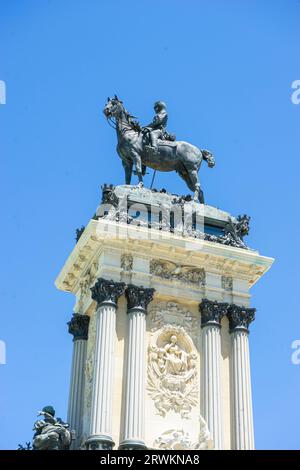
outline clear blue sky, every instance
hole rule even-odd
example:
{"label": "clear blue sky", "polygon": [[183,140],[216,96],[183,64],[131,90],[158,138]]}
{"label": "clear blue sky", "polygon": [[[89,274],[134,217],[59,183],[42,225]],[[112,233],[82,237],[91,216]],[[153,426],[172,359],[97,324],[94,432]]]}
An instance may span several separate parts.
{"label": "clear blue sky", "polygon": [[[299,291],[299,125],[300,107],[291,103],[291,83],[300,77],[300,2],[295,0],[166,0],[162,1],[72,0],[0,0],[0,77],[7,85],[7,105],[0,105],[1,205],[1,270],[0,291],[1,319],[0,338],[7,343],[7,365],[0,365],[0,448],[12,448],[32,438],[32,425],[37,412],[43,405],[53,404],[59,416],[66,418],[72,343],[66,324],[71,317],[74,299],[71,295],[55,290],[54,281],[74,245],[74,231],[92,217],[100,197],[100,186],[105,182],[123,184],[123,169],[115,151],[116,137],[101,113],[107,96],[117,93],[124,101],[129,111],[146,123],[153,117],[153,100],[164,99],[169,105],[169,128],[179,138],[214,152],[217,164],[213,171],[203,165],[200,174],[207,202],[237,215],[246,212],[252,217],[248,243],[265,255],[275,257],[276,261],[271,270],[252,290],[257,316],[250,333],[256,445],[258,449],[300,448],[299,428],[300,416],[300,367],[291,363],[291,342],[300,338]],[[175,174],[158,174],[156,185],[178,193],[187,193],[184,184]]]}

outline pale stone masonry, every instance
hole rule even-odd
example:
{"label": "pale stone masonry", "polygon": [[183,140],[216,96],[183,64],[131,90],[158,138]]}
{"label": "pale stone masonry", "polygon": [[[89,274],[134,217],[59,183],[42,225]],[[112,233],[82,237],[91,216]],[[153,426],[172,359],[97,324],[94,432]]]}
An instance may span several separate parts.
{"label": "pale stone masonry", "polygon": [[[56,287],[75,295],[74,317],[70,323],[70,331],[74,336],[74,344],[69,403],[69,422],[77,434],[72,448],[93,449],[210,449],[253,449],[254,445],[248,329],[256,310],[250,307],[250,289],[270,267],[273,260],[255,251],[206,240],[188,237],[180,233],[148,228],[105,217],[91,219],[56,280]],[[210,224],[224,224],[229,214],[204,205]],[[85,335],[80,336],[75,326],[82,318],[87,318]]]}

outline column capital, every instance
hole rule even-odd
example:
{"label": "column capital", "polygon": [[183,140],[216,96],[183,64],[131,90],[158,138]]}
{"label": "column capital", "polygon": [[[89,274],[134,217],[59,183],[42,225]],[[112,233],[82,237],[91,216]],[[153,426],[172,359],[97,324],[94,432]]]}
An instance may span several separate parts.
{"label": "column capital", "polygon": [[207,299],[203,299],[199,305],[199,309],[201,314],[201,327],[209,325],[221,326],[221,321],[223,316],[225,316],[228,310],[229,304],[227,303],[223,303],[216,301],[212,301]]}
{"label": "column capital", "polygon": [[243,306],[239,306],[234,304],[231,304],[228,310],[229,327],[230,333],[240,330],[244,331],[249,332],[249,326],[251,322],[255,319],[255,315],[256,309],[254,308],[247,308]]}
{"label": "column capital", "polygon": [[152,301],[154,293],[154,288],[145,288],[142,286],[138,286],[131,284],[126,287],[126,294],[128,305],[127,310],[128,312],[133,309],[138,309],[142,310],[146,312],[148,304]]}
{"label": "column capital", "polygon": [[90,318],[88,315],[78,314],[79,313],[74,313],[71,320],[67,323],[68,327],[68,332],[73,335],[73,341],[80,340],[87,340],[88,338],[88,330]]}
{"label": "column capital", "polygon": [[116,282],[112,280],[107,280],[103,278],[99,278],[95,284],[91,289],[92,295],[93,300],[97,301],[98,306],[106,302],[112,304],[116,305],[119,297],[124,293],[125,289],[125,284],[122,282]]}

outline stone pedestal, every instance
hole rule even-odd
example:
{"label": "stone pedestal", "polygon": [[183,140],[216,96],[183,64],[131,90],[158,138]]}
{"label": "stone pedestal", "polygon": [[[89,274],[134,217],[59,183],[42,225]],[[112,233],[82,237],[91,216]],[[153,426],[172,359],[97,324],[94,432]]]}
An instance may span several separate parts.
{"label": "stone pedestal", "polygon": [[[103,196],[104,208],[102,204],[86,227],[56,280],[57,287],[76,296],[74,311],[78,311],[90,318],[87,346],[74,340],[74,355],[70,396],[69,420],[80,436],[73,448],[104,449],[174,449],[178,450],[233,449],[253,449],[254,443],[248,341],[248,326],[255,312],[250,307],[250,289],[270,267],[273,260],[247,248],[241,237],[241,219],[236,219],[226,212],[209,206],[196,207],[204,214],[202,226],[193,222],[193,211],[198,204],[185,198],[130,186],[105,186]],[[166,211],[176,208],[177,212],[188,204],[188,209],[182,218],[166,220]],[[195,225],[187,227],[188,219]]]}

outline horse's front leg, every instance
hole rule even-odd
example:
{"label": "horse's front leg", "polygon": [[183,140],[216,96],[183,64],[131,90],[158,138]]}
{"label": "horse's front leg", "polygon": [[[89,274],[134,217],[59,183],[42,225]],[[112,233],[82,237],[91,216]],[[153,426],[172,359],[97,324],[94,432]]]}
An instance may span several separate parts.
{"label": "horse's front leg", "polygon": [[123,166],[125,173],[125,183],[126,185],[130,185],[131,181],[132,173],[132,163],[127,163],[129,162],[122,161]]}
{"label": "horse's front leg", "polygon": [[142,163],[140,155],[137,152],[133,151],[132,153],[132,157],[135,167],[136,173],[138,177],[139,182],[139,186],[142,187],[143,185],[143,180],[142,167]]}

